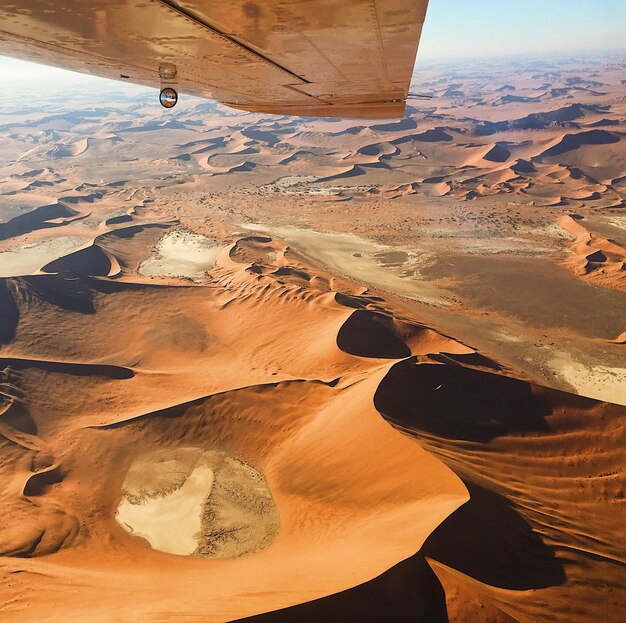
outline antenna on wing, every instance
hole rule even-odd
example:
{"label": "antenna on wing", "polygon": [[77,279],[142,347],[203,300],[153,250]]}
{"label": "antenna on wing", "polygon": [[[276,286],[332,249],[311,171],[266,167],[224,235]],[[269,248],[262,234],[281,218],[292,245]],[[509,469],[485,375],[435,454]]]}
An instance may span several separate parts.
{"label": "antenna on wing", "polygon": [[412,93],[408,93],[407,98],[408,99],[432,99],[433,97],[432,95],[418,94]]}

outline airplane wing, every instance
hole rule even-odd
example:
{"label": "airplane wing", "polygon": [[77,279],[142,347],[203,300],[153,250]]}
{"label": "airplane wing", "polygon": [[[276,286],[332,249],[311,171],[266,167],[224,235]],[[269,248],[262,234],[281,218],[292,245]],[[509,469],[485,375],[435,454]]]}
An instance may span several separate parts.
{"label": "airplane wing", "polygon": [[428,0],[21,0],[0,4],[0,54],[152,87],[170,87],[180,92],[216,100],[233,107],[255,112],[322,117],[402,117]]}

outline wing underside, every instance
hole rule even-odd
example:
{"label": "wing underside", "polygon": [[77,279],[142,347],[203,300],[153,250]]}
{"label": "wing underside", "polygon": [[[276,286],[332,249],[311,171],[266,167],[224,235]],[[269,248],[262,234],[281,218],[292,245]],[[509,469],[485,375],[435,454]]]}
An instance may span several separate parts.
{"label": "wing underside", "polygon": [[428,0],[30,0],[0,5],[0,54],[153,87],[171,85],[181,92],[212,99],[246,110],[279,114],[338,117],[402,117]]}

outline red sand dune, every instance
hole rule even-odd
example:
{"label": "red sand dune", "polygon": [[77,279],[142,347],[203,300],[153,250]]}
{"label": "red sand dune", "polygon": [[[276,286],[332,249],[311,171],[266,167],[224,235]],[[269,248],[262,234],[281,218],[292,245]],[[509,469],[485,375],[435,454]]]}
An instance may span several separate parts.
{"label": "red sand dune", "polygon": [[[15,305],[17,320],[3,350],[3,474],[6,482],[1,539],[4,569],[12,579],[5,615],[25,621],[61,618],[66,621],[156,620],[174,617],[217,622],[259,614],[260,620],[382,620],[461,621],[547,620],[554,615],[581,622],[600,609],[615,622],[620,613],[622,540],[607,542],[602,535],[623,533],[616,506],[624,477],[613,471],[624,437],[625,408],[546,389],[502,375],[502,367],[468,347],[395,311],[382,298],[362,296],[349,283],[333,280],[266,236],[241,239],[220,257],[211,282],[204,286],[143,284],[137,274],[124,273],[117,279],[44,275],[6,281],[3,306]],[[115,519],[130,468],[156,451],[163,457],[185,447],[220,451],[258,470],[266,481],[281,522],[273,542],[256,553],[225,559],[174,555],[153,549],[145,539],[128,533]],[[33,341],[39,326],[54,326],[61,339]],[[168,475],[164,462],[155,464],[149,484]],[[613,587],[614,597],[606,600],[594,588],[601,581]],[[176,529],[157,517],[155,530]],[[214,548],[215,531],[204,536]]]}

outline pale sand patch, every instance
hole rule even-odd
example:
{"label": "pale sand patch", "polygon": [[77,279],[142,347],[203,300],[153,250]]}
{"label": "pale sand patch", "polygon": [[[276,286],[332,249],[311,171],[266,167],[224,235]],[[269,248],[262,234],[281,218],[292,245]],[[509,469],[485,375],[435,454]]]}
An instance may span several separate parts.
{"label": "pale sand patch", "polygon": [[40,242],[28,244],[20,247],[0,252],[0,278],[30,275],[49,263],[57,259],[73,252],[85,245],[85,239],[78,237],[57,237]]}
{"label": "pale sand patch", "polygon": [[279,521],[278,510],[263,476],[253,467],[223,452],[204,450],[200,448],[183,448],[172,450],[163,450],[137,459],[128,472],[124,484],[124,495],[116,514],[116,520],[128,531],[147,540],[154,549],[177,555],[194,555],[210,558],[231,558],[263,549],[273,542],[278,533]]}
{"label": "pale sand patch", "polygon": [[617,216],[609,219],[608,222],[611,225],[618,228],[626,230],[626,217],[621,216]]}
{"label": "pale sand patch", "polygon": [[569,384],[575,388],[578,394],[588,397],[617,404],[626,405],[626,368],[599,366],[590,366],[577,362],[569,353],[560,353],[551,360],[550,364],[554,371]]}
{"label": "pale sand patch", "polygon": [[145,538],[154,549],[174,554],[191,555],[197,549],[201,528],[201,516],[203,504],[211,490],[214,478],[213,470],[206,466],[199,466],[194,469],[181,487],[173,492],[161,497],[151,497],[139,504],[134,504],[127,498],[123,499],[117,510],[117,521],[133,534]]}
{"label": "pale sand patch", "polygon": [[[449,304],[449,300],[435,286],[412,276],[417,270],[417,255],[411,250],[382,244],[352,234],[320,232],[288,226],[269,226],[264,224],[250,223],[239,226],[252,230],[275,235],[332,272],[395,294],[432,305],[445,306]],[[385,258],[398,256],[402,253],[406,253],[406,261],[389,263]]]}
{"label": "pale sand patch", "polygon": [[145,276],[183,277],[201,281],[205,276],[206,271],[213,267],[216,257],[224,247],[212,239],[188,230],[178,229],[165,233],[156,244],[150,256],[141,262],[138,272]]}
{"label": "pale sand patch", "polygon": [[287,188],[314,181],[318,178],[316,176],[308,175],[294,175],[292,176],[285,176],[279,179],[276,183],[276,185],[285,188]]}

